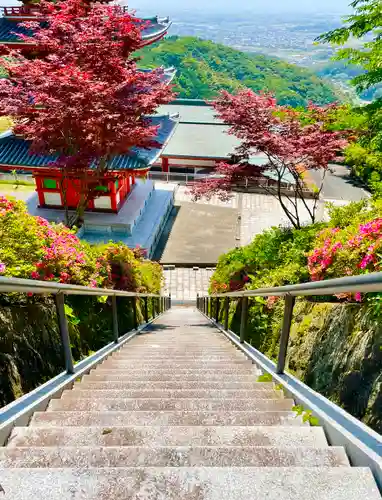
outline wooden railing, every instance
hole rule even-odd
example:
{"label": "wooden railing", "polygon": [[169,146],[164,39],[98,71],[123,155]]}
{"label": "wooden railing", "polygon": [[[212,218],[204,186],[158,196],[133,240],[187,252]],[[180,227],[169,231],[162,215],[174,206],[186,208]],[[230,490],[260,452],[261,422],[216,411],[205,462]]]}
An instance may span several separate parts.
{"label": "wooden railing", "polygon": [[40,8],[37,6],[1,6],[0,10],[4,18],[5,17],[17,17],[21,18],[30,17],[37,17],[40,13]]}

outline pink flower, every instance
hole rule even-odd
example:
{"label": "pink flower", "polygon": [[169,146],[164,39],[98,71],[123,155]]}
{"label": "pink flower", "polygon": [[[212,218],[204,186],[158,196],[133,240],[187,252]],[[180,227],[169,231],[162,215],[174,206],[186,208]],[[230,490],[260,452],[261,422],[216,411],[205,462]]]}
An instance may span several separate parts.
{"label": "pink flower", "polygon": [[40,277],[40,273],[36,271],[33,271],[31,274],[31,278],[34,279],[39,279]]}
{"label": "pink flower", "polygon": [[362,302],[362,297],[360,292],[356,292],[358,293],[355,293],[355,300],[358,302]]}
{"label": "pink flower", "polygon": [[6,265],[4,263],[0,263],[0,274],[4,274],[6,269]]}

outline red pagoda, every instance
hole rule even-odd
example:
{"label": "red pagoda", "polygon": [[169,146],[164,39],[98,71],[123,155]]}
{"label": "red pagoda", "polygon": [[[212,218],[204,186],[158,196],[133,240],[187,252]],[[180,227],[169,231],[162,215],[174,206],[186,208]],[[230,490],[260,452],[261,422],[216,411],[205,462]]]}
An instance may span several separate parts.
{"label": "red pagoda", "polygon": [[[150,117],[152,123],[158,127],[156,142],[163,146],[158,149],[144,149],[134,148],[127,154],[116,156],[110,160],[106,174],[102,177],[92,177],[91,167],[88,176],[88,187],[97,192],[97,196],[89,202],[86,210],[118,213],[135,185],[137,177],[145,177],[151,166],[160,157],[161,151],[171,136],[177,124],[176,120],[167,115]],[[35,179],[38,198],[38,207],[43,208],[64,208],[75,209],[79,202],[79,179],[63,177],[62,171],[51,164],[58,158],[54,156],[30,154],[30,142],[8,131],[0,136],[0,171],[15,170],[25,172],[32,172]],[[25,4],[20,6],[0,7],[3,15],[0,19],[0,43],[9,47],[31,50],[33,45],[24,43],[17,34],[34,35],[30,31],[23,27],[19,23],[32,20],[43,20],[38,4]],[[143,20],[145,24],[142,32],[142,47],[153,43],[165,36],[171,23],[168,18],[162,19],[158,17]],[[175,74],[175,70],[170,68],[163,71],[163,82],[170,83]],[[126,12],[128,7],[123,7]]]}

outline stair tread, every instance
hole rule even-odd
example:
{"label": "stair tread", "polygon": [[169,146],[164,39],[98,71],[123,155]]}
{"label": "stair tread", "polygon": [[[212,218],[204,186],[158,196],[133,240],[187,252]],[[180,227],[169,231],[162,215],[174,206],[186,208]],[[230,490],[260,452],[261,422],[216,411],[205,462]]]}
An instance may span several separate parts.
{"label": "stair tread", "polygon": [[[84,375],[83,380],[86,381],[114,381],[147,381],[148,384],[151,381],[173,381],[177,379],[176,372],[166,374],[162,374],[157,372],[147,374],[143,373],[132,375],[123,371],[115,371],[112,370],[101,372],[92,371],[89,375]],[[222,375],[218,373],[207,375],[203,373],[196,372],[192,374],[182,375],[181,379],[183,382],[192,381],[211,381],[221,381],[223,375],[226,383],[233,382],[249,382],[247,383],[255,382],[260,375],[255,373],[246,375],[242,373],[230,374],[224,374]]]}
{"label": "stair tread", "polygon": [[185,410],[181,411],[104,411],[106,412],[67,411],[35,412],[31,420],[30,425],[40,425],[44,426],[49,425],[71,425],[75,426],[90,425],[130,425],[219,425],[277,425],[281,424],[294,426],[303,425],[302,418],[296,416],[295,412],[287,411],[263,411],[259,412],[249,411],[233,411],[229,412],[207,411],[190,411]]}
{"label": "stair tread", "polygon": [[210,390],[196,389],[166,390],[140,389],[136,390],[132,389],[112,389],[114,388],[96,390],[88,389],[82,389],[80,384],[76,384],[74,390],[65,390],[62,394],[62,399],[76,399],[81,397],[86,398],[107,398],[148,399],[180,399],[200,399],[246,399],[248,400],[253,399],[276,398],[282,399],[284,396],[283,392],[272,389],[240,390]]}
{"label": "stair tread", "polygon": [[97,467],[101,468],[110,467],[134,467],[138,466],[175,467],[221,467],[225,466],[236,467],[294,467],[298,466],[313,467],[339,467],[350,466],[344,449],[340,447],[312,448],[308,447],[298,447],[202,446],[171,446],[161,447],[155,446],[145,447],[127,446],[123,447],[119,446],[102,447],[90,446],[81,447],[77,446],[59,446],[61,447],[0,448],[0,468],[19,467],[27,467],[31,468],[42,467]]}
{"label": "stair tread", "polygon": [[0,470],[2,488],[7,498],[14,500],[40,500],[45,497],[51,500],[95,500],[128,499],[150,500],[161,498],[171,500],[185,499],[192,500],[240,500],[244,499],[259,500],[294,500],[298,498],[314,498],[314,500],[358,500],[364,498],[370,500],[377,500],[381,499],[370,470],[362,468],[318,468],[297,467],[289,468],[196,468],[154,468],[66,469],[4,469]]}
{"label": "stair tread", "polygon": [[134,410],[157,411],[164,410],[162,411],[181,411],[185,410],[190,411],[247,411],[251,410],[255,411],[270,410],[291,410],[294,405],[294,401],[290,399],[283,399],[279,398],[271,399],[254,399],[250,400],[244,399],[240,400],[236,399],[229,400],[225,399],[170,399],[161,398],[157,399],[146,399],[106,398],[102,399],[82,398],[74,399],[54,399],[49,403],[48,411],[129,411]]}
{"label": "stair tread", "polygon": [[321,427],[296,426],[292,429],[288,426],[217,426],[211,427],[191,426],[187,427],[149,426],[129,426],[115,427],[94,426],[84,427],[15,427],[8,441],[7,447],[18,446],[48,446],[67,445],[80,446],[91,445],[95,446],[128,445],[136,445],[145,446],[154,444],[163,446],[174,445],[211,445],[264,446],[298,446],[321,447],[328,446],[324,431]]}
{"label": "stair tread", "polygon": [[111,380],[97,381],[93,379],[85,378],[80,382],[75,383],[74,387],[80,386],[83,388],[101,388],[105,389],[110,388],[138,388],[177,389],[179,390],[184,388],[189,389],[207,389],[211,390],[216,389],[224,390],[229,389],[244,389],[248,390],[257,389],[260,387],[274,388],[273,383],[264,383],[256,382],[256,380],[248,382],[238,382],[232,381],[228,382],[220,381],[205,381],[201,380],[185,381],[178,380],[166,381],[150,381],[150,382],[142,380]]}

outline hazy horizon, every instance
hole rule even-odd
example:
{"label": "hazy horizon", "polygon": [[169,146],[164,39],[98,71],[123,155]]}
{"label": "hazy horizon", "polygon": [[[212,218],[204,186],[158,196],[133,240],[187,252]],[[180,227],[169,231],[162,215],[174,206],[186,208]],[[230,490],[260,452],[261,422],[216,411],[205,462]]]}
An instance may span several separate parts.
{"label": "hazy horizon", "polygon": [[[347,14],[352,9],[348,6],[352,0],[269,0],[265,2],[262,0],[192,0],[190,2],[182,3],[177,0],[117,0],[112,2],[127,5],[138,12],[151,13],[151,15],[159,14],[164,15],[179,12],[193,11],[197,12],[204,11],[209,13],[226,14],[245,12],[259,13],[263,14],[270,13],[274,14],[279,13],[320,13],[324,14],[329,13]],[[0,0],[0,6],[15,5],[21,5],[21,1],[15,0]]]}
{"label": "hazy horizon", "polygon": [[239,13],[241,11],[265,14],[268,13],[324,13],[347,13],[352,9],[348,6],[352,0],[269,0],[265,2],[261,0],[193,0],[190,2],[181,3],[177,0],[132,0],[130,1],[124,0],[123,3],[138,11],[148,11],[165,13],[166,9],[169,13],[173,12],[192,11],[204,11],[210,13],[215,12],[221,14]]}

